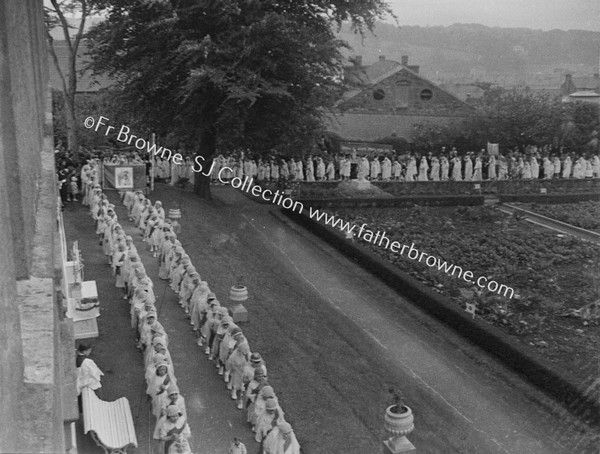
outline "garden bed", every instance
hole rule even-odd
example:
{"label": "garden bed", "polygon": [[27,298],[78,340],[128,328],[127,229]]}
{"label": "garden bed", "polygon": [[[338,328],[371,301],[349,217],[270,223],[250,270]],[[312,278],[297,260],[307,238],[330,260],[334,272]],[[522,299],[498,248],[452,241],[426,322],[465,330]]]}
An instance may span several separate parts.
{"label": "garden bed", "polygon": [[518,204],[522,208],[571,225],[600,233],[600,202],[594,201],[587,201],[569,205],[559,204]]}
{"label": "garden bed", "polygon": [[416,207],[410,209],[389,208],[385,209],[336,209],[337,215],[358,225],[368,223],[368,229],[384,231],[390,239],[409,245],[413,243],[418,250],[455,264],[474,273],[475,277],[484,276],[514,289],[515,295],[513,299],[487,292],[480,293],[474,285],[402,256],[380,246],[364,242],[370,249],[450,300],[463,307],[466,302],[476,302],[478,315],[488,322],[494,324],[526,345],[535,347],[541,355],[561,367],[586,377],[597,375],[598,347],[600,343],[600,327],[597,320],[585,320],[574,315],[574,311],[599,299],[600,248],[567,236],[561,236],[502,213],[491,207],[432,208]]}

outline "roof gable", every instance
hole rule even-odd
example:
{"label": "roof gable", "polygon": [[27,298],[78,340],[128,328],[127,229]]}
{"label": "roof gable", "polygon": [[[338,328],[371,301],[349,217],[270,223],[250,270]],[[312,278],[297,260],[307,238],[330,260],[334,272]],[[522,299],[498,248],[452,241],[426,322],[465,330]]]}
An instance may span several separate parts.
{"label": "roof gable", "polygon": [[397,63],[385,72],[379,71],[379,76],[370,80],[369,84],[360,86],[345,93],[335,106],[342,111],[350,110],[366,112],[391,113],[406,112],[410,111],[423,113],[427,110],[440,109],[469,112],[474,108],[456,96],[406,67]]}

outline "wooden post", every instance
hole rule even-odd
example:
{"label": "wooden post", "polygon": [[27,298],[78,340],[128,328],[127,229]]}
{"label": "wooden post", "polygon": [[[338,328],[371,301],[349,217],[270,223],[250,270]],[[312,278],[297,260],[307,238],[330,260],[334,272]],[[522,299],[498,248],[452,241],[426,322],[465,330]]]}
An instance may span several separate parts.
{"label": "wooden post", "polygon": [[[151,191],[155,191],[154,190],[155,166],[156,164],[155,161],[155,157],[153,153],[151,153]],[[155,143],[155,133],[151,133],[151,140],[150,138],[151,145],[149,149],[153,150],[153,146]]]}

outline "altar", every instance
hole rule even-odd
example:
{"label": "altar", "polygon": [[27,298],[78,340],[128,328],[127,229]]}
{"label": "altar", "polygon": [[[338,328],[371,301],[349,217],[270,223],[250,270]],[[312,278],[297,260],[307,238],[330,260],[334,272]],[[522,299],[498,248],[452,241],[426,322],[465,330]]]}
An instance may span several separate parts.
{"label": "altar", "polygon": [[73,244],[72,256],[73,260],[64,262],[63,276],[64,274],[63,289],[66,300],[66,316],[73,320],[74,335],[76,340],[97,337],[99,335],[97,322],[96,318],[100,315],[100,307],[97,289],[95,281],[83,281],[83,263],[77,242]]}

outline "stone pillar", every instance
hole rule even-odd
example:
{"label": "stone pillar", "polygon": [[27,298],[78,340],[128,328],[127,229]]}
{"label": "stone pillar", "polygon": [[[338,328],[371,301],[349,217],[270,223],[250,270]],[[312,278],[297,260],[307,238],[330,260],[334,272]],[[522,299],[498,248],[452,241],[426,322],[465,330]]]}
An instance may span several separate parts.
{"label": "stone pillar", "polygon": [[[12,215],[9,203],[11,193],[14,189],[14,181],[9,177],[14,165],[10,165],[11,155],[15,154],[16,140],[14,126],[13,102],[11,92],[11,80],[8,55],[8,42],[10,38],[11,29],[8,25],[8,2],[0,2],[0,214],[0,247],[3,251],[0,256],[0,327],[0,394],[2,401],[0,408],[0,452],[16,452],[18,440],[13,435],[19,432],[18,421],[14,416],[20,414],[20,404],[19,400],[20,388],[23,378],[23,360],[19,312],[16,303],[16,272],[14,250],[13,224],[10,219]],[[19,212],[14,216],[20,216]]]}

